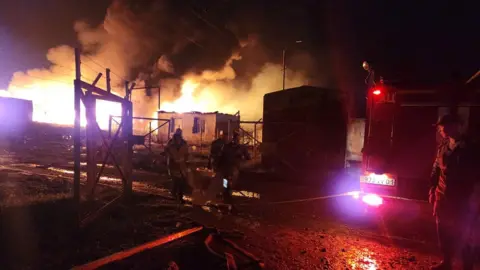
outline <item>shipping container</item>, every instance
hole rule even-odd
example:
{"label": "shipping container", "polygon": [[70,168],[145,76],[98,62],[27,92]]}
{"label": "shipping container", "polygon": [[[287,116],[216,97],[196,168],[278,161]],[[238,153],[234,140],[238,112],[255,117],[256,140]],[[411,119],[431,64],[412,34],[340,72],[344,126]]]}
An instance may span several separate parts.
{"label": "shipping container", "polygon": [[342,101],[338,90],[321,88],[309,86],[303,86],[296,88],[288,89],[267,94],[264,97],[262,156],[262,164],[279,176],[296,181],[306,181],[320,184],[332,174],[341,171],[345,165],[347,133],[347,119]]}
{"label": "shipping container", "polygon": [[9,132],[15,130],[23,130],[26,126],[32,122],[33,106],[32,101],[28,100],[12,98],[8,97],[0,97],[0,129],[2,133]]}

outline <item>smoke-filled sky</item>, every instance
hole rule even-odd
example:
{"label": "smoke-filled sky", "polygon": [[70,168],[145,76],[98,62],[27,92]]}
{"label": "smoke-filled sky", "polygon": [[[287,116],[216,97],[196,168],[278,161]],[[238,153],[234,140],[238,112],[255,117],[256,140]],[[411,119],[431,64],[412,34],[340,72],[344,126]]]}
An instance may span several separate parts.
{"label": "smoke-filled sky", "polygon": [[[340,88],[361,102],[365,73],[361,68],[361,62],[366,59],[374,63],[377,73],[392,81],[441,81],[449,77],[453,70],[458,71],[465,80],[479,68],[480,59],[478,27],[480,22],[473,0],[470,6],[453,5],[440,1],[422,4],[417,1],[337,1],[301,0],[293,1],[247,0],[243,1],[225,0],[144,0],[140,1],[128,0],[109,1],[105,0],[44,0],[40,1],[8,0],[0,2],[0,88],[7,88],[14,72],[48,67],[52,61],[66,63],[50,51],[48,61],[46,56],[49,49],[62,45],[75,46],[83,45],[85,56],[91,56],[117,73],[131,80],[141,77],[152,83],[171,81],[171,77],[219,75],[218,71],[227,71],[222,80],[228,80],[228,89],[238,89],[242,93],[257,89],[259,84],[271,87],[268,91],[279,90],[280,86],[282,50],[287,47],[287,66],[291,75],[287,87],[305,83]],[[274,83],[263,83],[264,78],[275,76]],[[239,55],[237,59],[230,61],[233,55]],[[207,84],[211,84],[213,80],[206,78]],[[299,45],[295,40],[303,40]]]}

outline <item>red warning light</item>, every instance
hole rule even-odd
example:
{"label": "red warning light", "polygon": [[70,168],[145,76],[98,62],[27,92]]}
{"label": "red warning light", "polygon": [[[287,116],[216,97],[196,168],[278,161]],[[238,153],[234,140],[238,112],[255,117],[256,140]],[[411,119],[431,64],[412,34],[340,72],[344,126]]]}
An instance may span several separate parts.
{"label": "red warning light", "polygon": [[375,95],[379,95],[383,92],[379,89],[375,89],[372,93]]}

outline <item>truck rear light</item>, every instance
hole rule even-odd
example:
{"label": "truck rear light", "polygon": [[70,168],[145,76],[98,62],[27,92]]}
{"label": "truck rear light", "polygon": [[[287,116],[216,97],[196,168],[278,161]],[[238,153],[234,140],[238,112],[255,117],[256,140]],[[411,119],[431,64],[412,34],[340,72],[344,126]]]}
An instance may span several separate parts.
{"label": "truck rear light", "polygon": [[395,179],[391,176],[387,174],[366,173],[365,175],[361,175],[360,177],[360,181],[361,183],[370,184],[380,185],[389,186],[395,186]]}

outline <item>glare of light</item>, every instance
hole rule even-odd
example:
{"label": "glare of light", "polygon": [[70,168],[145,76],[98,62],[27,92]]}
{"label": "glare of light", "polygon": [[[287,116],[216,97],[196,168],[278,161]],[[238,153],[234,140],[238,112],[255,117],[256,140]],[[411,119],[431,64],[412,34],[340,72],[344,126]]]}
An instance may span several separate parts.
{"label": "glare of light", "polygon": [[380,196],[373,194],[368,194],[364,196],[363,195],[362,200],[363,202],[371,206],[377,207],[383,204],[383,200]]}
{"label": "glare of light", "polygon": [[376,95],[380,95],[381,94],[381,90],[377,89],[373,91],[373,94]]}
{"label": "glare of light", "polygon": [[359,199],[360,197],[360,192],[358,191],[350,191],[352,192],[348,192],[348,195],[352,196],[354,199]]}
{"label": "glare of light", "polygon": [[0,97],[10,97],[12,96],[10,92],[5,90],[0,89]]}
{"label": "glare of light", "polygon": [[260,194],[258,193],[247,191],[233,191],[232,194],[232,196],[241,197],[251,198],[260,199]]}
{"label": "glare of light", "polygon": [[372,255],[374,255],[374,253],[365,248],[366,249],[360,250],[354,250],[348,252],[350,252],[352,256],[350,256],[347,260],[347,264],[350,265],[351,269],[357,270],[375,270],[379,269],[378,265],[375,259],[372,258]]}
{"label": "glare of light", "polygon": [[[31,84],[20,87],[13,86],[9,87],[9,91],[0,90],[0,96],[13,96],[19,99],[32,100],[33,109],[32,120],[36,122],[64,125],[69,125],[73,124],[75,113],[73,106],[72,107],[74,97],[72,89],[62,83],[48,82],[36,82]],[[96,103],[96,118],[100,128],[107,130],[110,115],[121,115],[121,103],[99,100]],[[86,126],[85,108],[82,102],[81,107],[81,125]]]}

